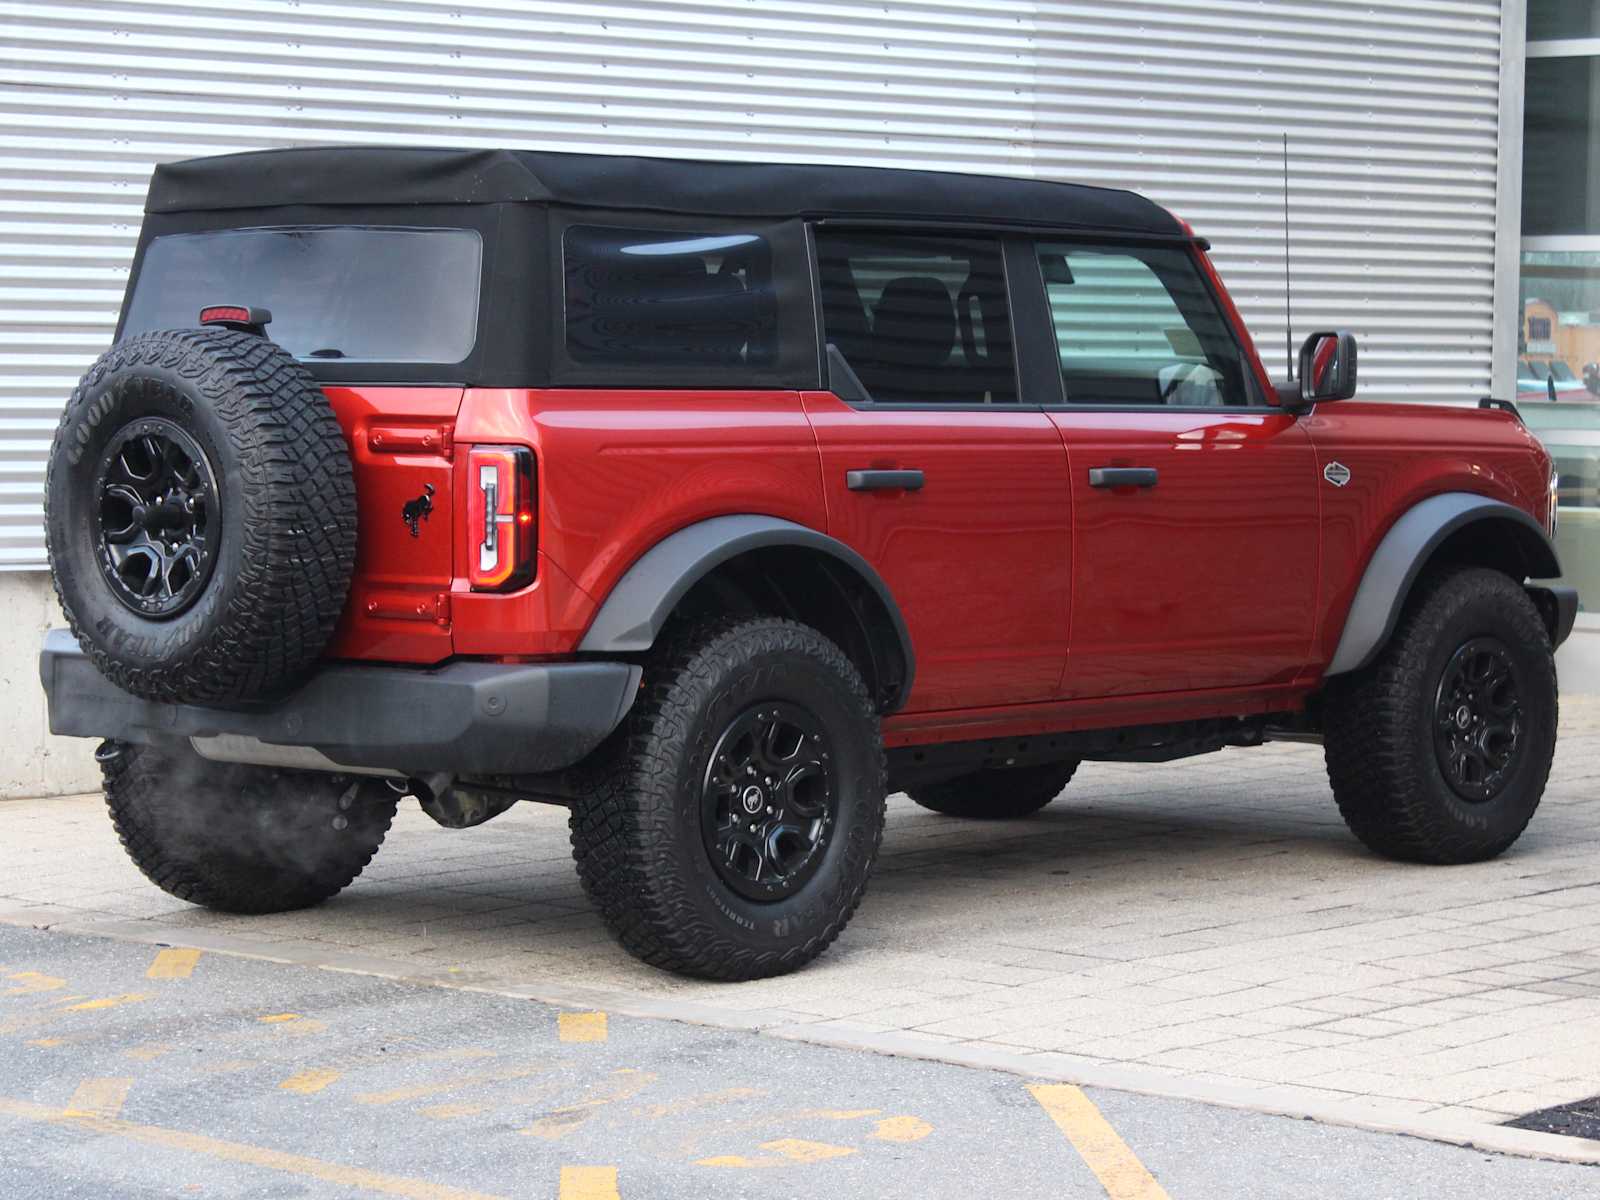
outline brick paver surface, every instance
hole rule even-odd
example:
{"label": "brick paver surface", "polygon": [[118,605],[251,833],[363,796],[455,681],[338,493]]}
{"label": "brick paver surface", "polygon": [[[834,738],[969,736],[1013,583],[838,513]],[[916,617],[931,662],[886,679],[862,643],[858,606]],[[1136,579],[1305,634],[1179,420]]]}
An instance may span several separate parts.
{"label": "brick paver surface", "polygon": [[862,910],[831,953],[798,976],[734,986],[685,982],[641,966],[616,948],[586,904],[570,864],[563,811],[527,804],[475,831],[442,831],[408,802],[374,865],[346,894],[315,911],[250,919],[206,913],[157,892],[124,858],[97,797],[0,802],[0,912],[145,921],[380,956],[470,982],[582,984],[684,999],[721,1010],[773,1013],[818,1031],[900,1032],[928,1042],[974,1043],[1069,1063],[1133,1066],[1218,1084],[1286,1086],[1308,1101],[1365,1099],[1389,1112],[1437,1113],[1490,1120],[1600,1093],[1600,698],[1568,697],[1556,768],[1541,811],[1514,851],[1489,864],[1437,869],[1386,862],[1363,851],[1339,822],[1316,747],[1279,744],[1160,766],[1087,764],[1057,803],[1029,820],[985,824],[940,817],[895,797],[879,868]]}

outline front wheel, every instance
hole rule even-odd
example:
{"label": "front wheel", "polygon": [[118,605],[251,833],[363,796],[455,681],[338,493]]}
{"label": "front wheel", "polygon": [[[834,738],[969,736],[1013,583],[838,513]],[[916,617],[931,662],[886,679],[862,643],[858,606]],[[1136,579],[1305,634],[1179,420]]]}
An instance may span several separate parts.
{"label": "front wheel", "polygon": [[1367,847],[1390,858],[1455,865],[1493,858],[1517,841],[1539,804],[1553,758],[1558,710],[1556,671],[1549,634],[1522,586],[1498,571],[1473,567],[1439,570],[1423,577],[1391,640],[1371,666],[1329,685],[1325,721],[1325,759],[1335,797],[1348,826]]}
{"label": "front wheel", "polygon": [[679,630],[660,647],[646,669],[642,693],[620,730],[593,756],[570,819],[572,845],[582,885],[623,947],[647,963],[683,974],[718,980],[744,980],[791,972],[821,954],[843,929],[860,902],[881,841],[885,810],[885,764],[876,714],[858,670],[833,643],[812,628],[777,618],[719,620]]}

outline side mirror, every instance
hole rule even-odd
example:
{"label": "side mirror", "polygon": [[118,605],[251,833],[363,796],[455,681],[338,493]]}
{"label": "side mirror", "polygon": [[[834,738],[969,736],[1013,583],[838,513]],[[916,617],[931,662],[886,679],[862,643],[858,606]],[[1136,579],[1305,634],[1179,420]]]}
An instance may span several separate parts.
{"label": "side mirror", "polygon": [[1348,399],[1354,396],[1357,383],[1357,345],[1354,335],[1346,331],[1319,331],[1308,336],[1299,351],[1298,370],[1301,402],[1305,407],[1320,402]]}

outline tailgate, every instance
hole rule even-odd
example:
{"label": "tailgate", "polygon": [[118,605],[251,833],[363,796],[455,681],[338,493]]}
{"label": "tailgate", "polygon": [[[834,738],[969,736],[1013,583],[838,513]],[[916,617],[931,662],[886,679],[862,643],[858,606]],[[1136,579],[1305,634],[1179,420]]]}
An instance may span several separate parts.
{"label": "tailgate", "polygon": [[464,391],[458,387],[414,387],[332,386],[324,388],[349,439],[355,476],[359,521],[356,570],[347,607],[327,651],[328,657],[419,663],[438,662],[452,654],[449,599],[453,575],[453,490],[451,483],[452,433]]}

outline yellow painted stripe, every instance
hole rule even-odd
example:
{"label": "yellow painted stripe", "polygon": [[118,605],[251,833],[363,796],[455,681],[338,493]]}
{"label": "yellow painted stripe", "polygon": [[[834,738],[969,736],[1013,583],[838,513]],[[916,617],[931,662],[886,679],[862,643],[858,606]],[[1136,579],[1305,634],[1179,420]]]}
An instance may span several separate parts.
{"label": "yellow painted stripe", "polygon": [[105,1136],[112,1136],[165,1149],[179,1150],[229,1162],[264,1168],[303,1178],[320,1180],[345,1188],[359,1189],[415,1200],[498,1200],[502,1198],[418,1179],[379,1172],[164,1127],[137,1124],[119,1119],[95,1116],[77,1116],[69,1112],[19,1100],[0,1098],[0,1116],[42,1123],[63,1124]]}
{"label": "yellow painted stripe", "polygon": [[296,1021],[303,1019],[299,1013],[280,1013],[276,1014],[264,1015],[258,1018],[259,1023],[278,1024]]}
{"label": "yellow painted stripe", "polygon": [[121,995],[86,1001],[66,1006],[62,1011],[98,1011],[142,1001],[150,998],[149,994],[139,993],[129,993]]}
{"label": "yellow painted stripe", "polygon": [[173,947],[161,950],[157,955],[147,971],[147,977],[151,979],[181,979],[190,977],[202,953],[199,949]]}
{"label": "yellow painted stripe", "polygon": [[559,1194],[560,1200],[620,1200],[617,1182],[617,1171],[615,1167],[565,1166],[561,1168]]}
{"label": "yellow painted stripe", "polygon": [[7,979],[15,982],[17,986],[0,991],[0,995],[21,995],[63,989],[66,985],[66,980],[32,971],[25,971],[7,975]]}
{"label": "yellow painted stripe", "polygon": [[607,1014],[604,1012],[563,1012],[558,1014],[558,1026],[560,1042],[602,1042],[608,1039]]}
{"label": "yellow painted stripe", "polygon": [[66,1115],[73,1117],[93,1116],[113,1118],[119,1115],[134,1081],[129,1077],[88,1079],[79,1085],[68,1102]]}
{"label": "yellow painted stripe", "polygon": [[1110,1200],[1170,1200],[1167,1194],[1082,1090],[1074,1085],[1030,1085],[1029,1090],[1073,1146],[1103,1186]]}
{"label": "yellow painted stripe", "polygon": [[933,1127],[925,1121],[909,1114],[886,1118],[877,1122],[874,1131],[871,1135],[874,1139],[893,1142],[913,1142],[921,1140],[933,1132]]}
{"label": "yellow painted stripe", "polygon": [[280,1089],[300,1094],[313,1094],[326,1088],[339,1079],[342,1073],[337,1070],[325,1068],[312,1068],[301,1071],[282,1081],[279,1085]]}

